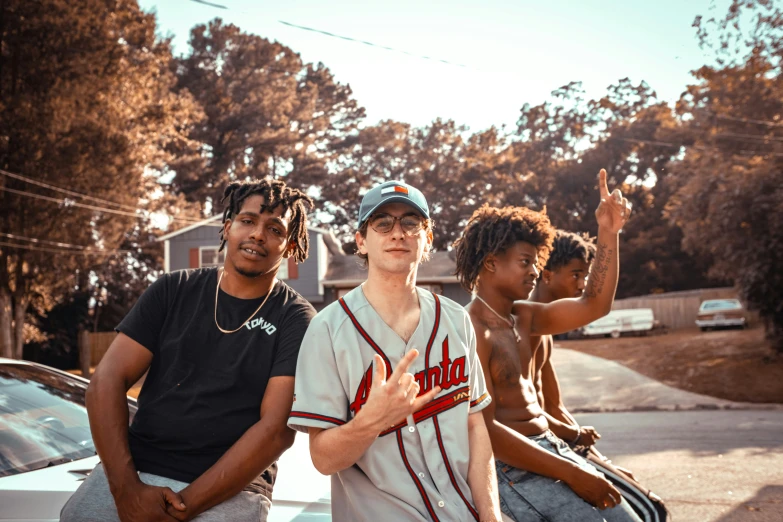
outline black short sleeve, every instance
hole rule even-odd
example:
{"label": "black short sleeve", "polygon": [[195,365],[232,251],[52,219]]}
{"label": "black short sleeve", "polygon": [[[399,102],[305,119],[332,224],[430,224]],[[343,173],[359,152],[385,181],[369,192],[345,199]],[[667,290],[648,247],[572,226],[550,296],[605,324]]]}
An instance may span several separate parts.
{"label": "black short sleeve", "polygon": [[162,327],[166,319],[168,295],[171,285],[172,274],[165,274],[155,281],[141,296],[130,311],[115,329],[118,332],[123,333],[149,350],[155,355],[158,350],[158,342]]}
{"label": "black short sleeve", "polygon": [[270,376],[295,376],[297,360],[300,346],[310,322],[316,313],[314,308],[303,299],[291,307],[280,329],[278,345]]}

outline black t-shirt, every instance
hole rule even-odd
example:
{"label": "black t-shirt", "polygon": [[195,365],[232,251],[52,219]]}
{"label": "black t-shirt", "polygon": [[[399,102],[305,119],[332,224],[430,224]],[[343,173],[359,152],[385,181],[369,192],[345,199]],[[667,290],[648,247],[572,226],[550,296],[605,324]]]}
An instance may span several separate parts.
{"label": "black t-shirt", "polygon": [[[153,359],[138,399],[139,408],[129,429],[129,446],[137,470],[191,483],[209,468],[254,424],[260,420],[260,408],[268,380],[276,376],[294,376],[301,341],[315,310],[305,299],[283,282],[276,283],[267,301],[248,324],[233,334],[220,333],[214,321],[217,268],[180,271],[164,275],[147,289],[116,329],[152,351]],[[240,326],[265,299],[238,299],[220,290],[218,300],[218,322],[223,329],[231,330]],[[276,471],[276,463],[256,478],[247,488],[271,497]]]}

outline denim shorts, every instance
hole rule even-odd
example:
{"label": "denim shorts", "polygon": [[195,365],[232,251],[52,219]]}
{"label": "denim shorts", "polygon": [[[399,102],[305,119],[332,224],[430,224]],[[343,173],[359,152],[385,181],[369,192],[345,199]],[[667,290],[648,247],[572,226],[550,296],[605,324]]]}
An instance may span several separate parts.
{"label": "denim shorts", "polygon": [[[642,522],[624,498],[615,508],[601,510],[597,509],[582,499],[564,482],[513,467],[496,459],[496,466],[501,508],[505,515],[517,522]],[[548,451],[575,463],[587,472],[603,476],[597,469],[576,453],[564,442],[557,438],[552,432],[548,431],[541,435],[529,437],[529,439]]]}

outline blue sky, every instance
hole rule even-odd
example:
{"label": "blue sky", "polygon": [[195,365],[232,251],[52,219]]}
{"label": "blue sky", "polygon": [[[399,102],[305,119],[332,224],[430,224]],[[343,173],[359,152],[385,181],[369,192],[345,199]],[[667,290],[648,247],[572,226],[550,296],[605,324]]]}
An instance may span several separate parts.
{"label": "blue sky", "polygon": [[[551,91],[572,81],[582,81],[588,96],[599,97],[620,78],[629,77],[634,83],[645,79],[664,100],[675,101],[691,79],[690,71],[712,61],[711,53],[700,50],[691,24],[696,14],[723,16],[729,0],[661,0],[654,2],[638,0],[463,1],[425,0],[371,1],[343,0],[290,0],[273,4],[244,0],[209,0],[230,8],[220,9],[185,0],[139,0],[144,11],[157,11],[160,34],[174,36],[175,54],[187,52],[189,32],[194,25],[219,17],[247,31],[289,46],[307,62],[323,62],[341,83],[350,84],[359,103],[367,109],[367,124],[388,118],[423,126],[436,118],[452,119],[476,131],[492,126],[514,126],[523,103],[537,104],[547,99]],[[371,47],[285,26],[281,20],[465,65],[461,67]]]}

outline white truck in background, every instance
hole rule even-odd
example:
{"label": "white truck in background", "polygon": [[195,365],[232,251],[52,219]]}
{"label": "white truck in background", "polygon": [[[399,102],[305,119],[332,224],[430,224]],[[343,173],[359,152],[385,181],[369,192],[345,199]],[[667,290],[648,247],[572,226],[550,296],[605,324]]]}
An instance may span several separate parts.
{"label": "white truck in background", "polygon": [[609,336],[613,338],[618,338],[623,334],[646,335],[656,327],[656,323],[652,309],[646,308],[634,309],[613,310],[603,317],[579,329],[579,337]]}

